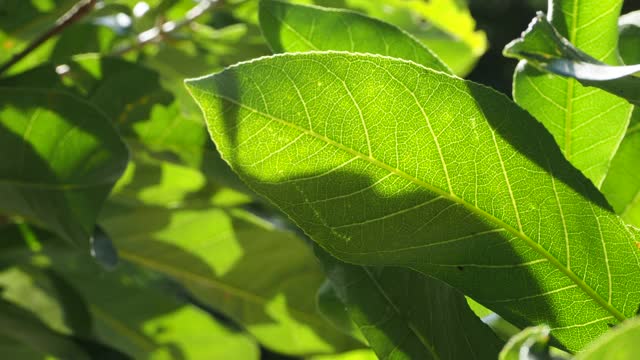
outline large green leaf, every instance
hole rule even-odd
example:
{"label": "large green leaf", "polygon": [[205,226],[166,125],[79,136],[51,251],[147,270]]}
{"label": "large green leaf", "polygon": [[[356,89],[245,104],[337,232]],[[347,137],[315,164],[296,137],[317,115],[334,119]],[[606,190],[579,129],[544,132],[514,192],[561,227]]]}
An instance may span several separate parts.
{"label": "large green leaf", "polygon": [[0,212],[19,215],[41,224],[66,239],[88,249],[96,217],[111,188],[124,170],[128,157],[127,149],[108,119],[98,110],[86,102],[58,90],[28,88],[0,87],[0,186]]}
{"label": "large green leaf", "polygon": [[338,331],[316,311],[315,292],[325,278],[312,253],[303,242],[291,233],[279,230],[245,211],[212,207],[169,209],[157,206],[137,207],[110,211],[101,222],[113,237],[122,259],[138,265],[167,275],[179,281],[199,300],[223,313],[242,325],[264,345],[279,352],[294,354],[330,353],[361,346],[354,340]]}
{"label": "large green leaf", "polygon": [[548,22],[543,13],[538,13],[521,38],[514,40],[505,47],[504,56],[526,60],[527,64],[544,71],[578,80],[582,85],[596,87],[619,96],[636,105],[640,105],[640,78],[633,75],[640,72],[640,64],[633,65],[613,66],[605,64],[574,47],[568,40],[562,37],[552,25]]}
{"label": "large green leaf", "polygon": [[557,338],[569,349],[577,350],[614,323],[634,315],[640,300],[635,290],[640,269],[635,241],[638,234],[613,215],[599,192],[566,161],[546,130],[506,98],[485,87],[424,68],[414,63],[375,55],[330,52],[280,55],[237,65],[221,73],[186,82],[205,113],[212,137],[225,159],[252,188],[276,204],[312,238],[339,259],[365,265],[392,265],[409,267],[444,280],[518,326],[548,322]]}
{"label": "large green leaf", "polygon": [[301,52],[315,50],[342,50],[347,51],[380,54],[414,61],[427,67],[446,72],[451,72],[433,53],[412,36],[400,29],[387,23],[353,12],[345,10],[298,5],[291,4],[275,0],[261,0],[260,5],[260,23],[264,35],[274,52]]}
{"label": "large green leaf", "polygon": [[[567,159],[599,187],[601,186],[613,157],[622,139],[630,117],[632,106],[623,99],[601,90],[583,86],[574,79],[548,74],[529,65],[525,61],[521,61],[515,72],[513,96],[517,103],[540,121],[553,135]],[[610,65],[618,65],[617,44],[618,33],[616,25],[623,0],[594,0],[590,1],[570,0],[556,0],[550,2],[549,21],[559,33],[579,49],[595,59]]]}
{"label": "large green leaf", "polygon": [[345,264],[319,249],[315,253],[320,259],[339,297],[379,358],[408,359],[496,359],[501,346],[500,341],[491,331],[470,309],[464,297],[444,283],[416,272],[400,268],[372,268]]}

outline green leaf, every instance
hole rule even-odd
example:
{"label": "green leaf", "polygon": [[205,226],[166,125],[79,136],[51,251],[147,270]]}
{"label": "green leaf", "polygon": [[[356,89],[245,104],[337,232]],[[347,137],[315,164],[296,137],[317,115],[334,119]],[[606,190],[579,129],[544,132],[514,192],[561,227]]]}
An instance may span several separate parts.
{"label": "green leaf", "polygon": [[355,350],[348,352],[339,354],[325,355],[319,355],[311,357],[307,360],[378,360],[378,358],[373,351],[369,350]]}
{"label": "green leaf", "polygon": [[627,321],[614,328],[591,344],[582,352],[575,357],[575,360],[629,360],[637,357],[637,345],[640,338],[640,319],[636,318]]}
{"label": "green leaf", "polygon": [[602,191],[615,210],[625,221],[636,226],[640,226],[640,175],[638,171],[640,164],[640,109],[635,107],[630,124],[625,136],[616,154],[611,163],[609,171],[602,187]]}
{"label": "green leaf", "polygon": [[450,73],[452,72],[427,48],[412,36],[399,28],[384,22],[351,11],[310,6],[296,5],[274,0],[261,0],[260,5],[260,24],[264,35],[272,50],[277,53],[286,52],[301,52],[315,50],[338,50],[386,55],[414,61],[427,67]]}
{"label": "green leaf", "polygon": [[128,157],[127,149],[108,119],[94,107],[84,101],[57,90],[28,88],[0,87],[0,196],[3,200],[0,206],[1,213],[19,215],[38,223],[82,248],[88,249],[96,217],[112,187],[124,170]]}
{"label": "green leaf", "polygon": [[549,326],[540,326],[527,328],[511,338],[500,353],[499,360],[559,360],[565,357],[553,356],[550,351],[549,344],[550,337],[549,335],[550,331]]}
{"label": "green leaf", "polygon": [[162,273],[176,279],[198,299],[241,324],[265,346],[276,351],[289,354],[305,354],[328,353],[360,347],[359,343],[335,329],[316,309],[315,292],[325,278],[312,253],[302,241],[289,232],[278,230],[268,223],[242,210],[211,207],[169,209],[157,206],[135,207],[114,210],[101,221],[116,243],[121,258],[142,267]]}
{"label": "green leaf", "polygon": [[[601,90],[583,86],[576,80],[546,73],[522,60],[515,70],[513,96],[517,104],[529,112],[551,132],[566,158],[589,178],[597,187],[601,187],[612,159],[623,137],[630,118],[632,106],[623,99]],[[568,39],[574,46],[595,59],[610,65],[618,65],[617,46],[617,21],[623,0],[590,1],[570,0],[550,1],[549,21],[558,31],[560,35]],[[559,50],[558,46],[543,32],[540,37],[535,37],[533,43],[537,46],[543,46]]]}
{"label": "green leaf", "polygon": [[[609,202],[625,221],[638,227],[640,226],[640,179],[636,171],[640,166],[640,111],[639,107],[634,107],[630,123],[623,140],[612,162],[606,178],[601,189]],[[639,28],[636,24],[640,23],[639,12],[635,12],[620,17],[620,32],[619,45],[623,59],[627,63],[640,63],[640,47],[634,46],[638,39],[634,34],[640,34]],[[621,49],[627,49],[624,53]]]}
{"label": "green leaf", "polygon": [[[215,75],[188,81],[187,85],[205,113],[211,135],[221,153],[245,182],[280,208],[316,242],[343,261],[364,265],[409,267],[449,283],[518,326],[548,322],[557,338],[568,348],[575,351],[616,323],[634,315],[640,301],[635,289],[640,268],[635,240],[639,234],[613,215],[601,194],[566,161],[543,126],[503,96],[482,86],[424,68],[414,63],[381,56],[332,52],[281,55],[240,64]],[[579,301],[580,310],[570,307]]]}
{"label": "green leaf", "polygon": [[350,316],[347,308],[338,295],[331,281],[327,280],[319,287],[317,294],[317,304],[318,310],[325,318],[339,330],[346,334],[351,336],[364,344],[368,344],[366,340],[356,325],[352,320]]}
{"label": "green leaf", "polygon": [[[362,11],[373,17],[380,18],[405,30],[415,36],[431,50],[459,76],[464,76],[470,72],[478,59],[488,48],[486,35],[481,31],[476,31],[475,22],[465,2],[454,0],[431,0],[427,2],[420,0],[393,0],[381,1],[359,0],[344,0],[344,6],[357,11]],[[342,2],[336,2],[317,0],[317,4],[326,3],[339,4]]]}
{"label": "green leaf", "polygon": [[90,356],[77,344],[67,337],[49,328],[31,313],[10,302],[0,299],[0,334],[8,338],[23,344],[44,355],[53,355],[63,359],[84,359],[89,360]]}
{"label": "green leaf", "polygon": [[542,13],[538,13],[521,38],[513,41],[504,48],[504,56],[525,60],[528,64],[541,70],[562,76],[577,79],[582,85],[597,87],[626,99],[633,104],[640,105],[640,79],[633,75],[640,72],[640,65],[610,66],[584,53],[575,47],[566,39],[561,36],[546,19]]}
{"label": "green leaf", "polygon": [[195,306],[179,300],[170,294],[154,289],[146,278],[135,268],[120,267],[118,271],[105,273],[94,265],[80,260],[68,259],[63,263],[57,261],[54,268],[74,285],[90,305],[90,310],[93,317],[93,332],[96,338],[117,347],[136,359],[170,360],[177,357],[185,360],[238,358],[247,359],[259,359],[259,349],[251,337],[244,333],[226,326]]}
{"label": "green leaf", "polygon": [[399,268],[374,268],[350,265],[340,262],[318,248],[316,254],[321,261],[339,297],[347,307],[352,318],[369,342],[379,358],[408,359],[495,359],[501,346],[500,342],[487,326],[470,310],[463,295],[450,288],[448,285],[419,273]]}

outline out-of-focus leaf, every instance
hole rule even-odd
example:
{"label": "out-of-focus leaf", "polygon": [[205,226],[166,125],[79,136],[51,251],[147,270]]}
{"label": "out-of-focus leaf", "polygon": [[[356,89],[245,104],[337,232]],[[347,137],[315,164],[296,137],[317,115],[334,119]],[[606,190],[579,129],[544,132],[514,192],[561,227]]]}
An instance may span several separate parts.
{"label": "out-of-focus leaf", "polygon": [[323,280],[323,274],[312,253],[302,241],[289,232],[282,231],[244,211],[213,208],[196,209],[192,208],[170,209],[159,207],[135,207],[128,210],[122,208],[100,221],[110,233],[118,247],[121,258],[135,264],[167,275],[179,281],[199,300],[223,313],[242,325],[264,345],[277,351],[290,354],[332,353],[360,346],[356,341],[338,331],[317,312],[314,294]]}
{"label": "out-of-focus leaf", "polygon": [[86,102],[58,90],[28,88],[0,87],[0,199],[0,210],[5,213],[23,216],[55,232],[60,236],[88,250],[95,219],[112,186],[123,172],[128,159],[127,149],[110,122],[102,113]]}
{"label": "out-of-focus leaf", "polygon": [[374,268],[351,265],[339,261],[317,247],[316,254],[321,261],[339,297],[379,358],[408,359],[495,359],[502,344],[491,331],[469,308],[463,295],[444,283],[419,273],[397,268]]}
{"label": "out-of-focus leaf", "polygon": [[5,337],[26,345],[35,350],[43,355],[53,355],[62,359],[68,359],[89,360],[92,358],[81,347],[69,338],[49,328],[31,313],[6,300],[0,299],[0,334]]}
{"label": "out-of-focus leaf", "polygon": [[319,355],[308,358],[308,360],[377,360],[379,359],[372,350],[352,350],[354,351],[344,352],[346,353],[327,355]]}
{"label": "out-of-focus leaf", "polygon": [[591,344],[583,351],[576,356],[574,360],[632,360],[638,358],[638,345],[640,342],[640,319],[636,318],[627,321],[621,324],[602,336]]}
{"label": "out-of-focus leaf", "polygon": [[172,296],[149,286],[148,281],[134,269],[122,267],[117,271],[106,273],[102,271],[93,264],[82,261],[67,260],[64,264],[56,263],[55,268],[76,287],[88,303],[93,319],[93,331],[97,339],[121,349],[135,359],[183,359],[194,360],[239,358],[244,359],[259,359],[259,351],[254,341],[244,333],[230,329],[218,322],[208,314],[192,305],[180,301]]}
{"label": "out-of-focus leaf", "polygon": [[[389,22],[414,35],[420,40],[451,68],[456,75],[463,76],[470,72],[478,59],[487,49],[487,40],[484,32],[475,30],[475,23],[464,1],[454,0],[432,0],[428,1],[416,0],[399,0],[381,1],[359,0],[345,0],[344,6],[357,11],[362,11],[373,17]],[[316,0],[319,5],[330,4],[332,0]]]}
{"label": "out-of-focus leaf", "polygon": [[621,97],[636,105],[640,105],[640,78],[634,75],[640,71],[640,65],[612,66],[598,60],[581,51],[558,33],[542,13],[539,13],[520,38],[513,41],[506,46],[504,50],[505,56],[526,60],[528,64],[544,71],[578,80],[582,85],[596,87]]}
{"label": "out-of-focus leaf", "polygon": [[291,4],[276,0],[261,0],[260,5],[260,22],[263,33],[274,52],[300,52],[316,50],[328,50],[360,52],[386,55],[414,61],[427,67],[446,72],[451,72],[432,52],[412,36],[400,29],[385,22],[362,15],[358,13],[345,10]]}

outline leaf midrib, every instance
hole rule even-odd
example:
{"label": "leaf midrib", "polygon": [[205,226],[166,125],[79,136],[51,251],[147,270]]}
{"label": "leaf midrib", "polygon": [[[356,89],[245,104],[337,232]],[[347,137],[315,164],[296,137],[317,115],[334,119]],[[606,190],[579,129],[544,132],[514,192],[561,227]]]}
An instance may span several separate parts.
{"label": "leaf midrib", "polygon": [[370,163],[373,165],[393,173],[400,177],[464,207],[468,210],[477,215],[490,221],[521,239],[535,251],[545,258],[595,301],[604,309],[620,321],[624,321],[627,318],[598,294],[588,285],[574,273],[565,266],[556,258],[540,245],[534,241],[527,235],[482,209],[475,206],[454,194],[445,191],[421,180],[387,164],[373,157],[361,153],[319,133],[304,128],[241,103],[236,100],[220,94],[213,93],[200,89],[202,91],[219,98],[223,99],[248,110],[313,137]]}

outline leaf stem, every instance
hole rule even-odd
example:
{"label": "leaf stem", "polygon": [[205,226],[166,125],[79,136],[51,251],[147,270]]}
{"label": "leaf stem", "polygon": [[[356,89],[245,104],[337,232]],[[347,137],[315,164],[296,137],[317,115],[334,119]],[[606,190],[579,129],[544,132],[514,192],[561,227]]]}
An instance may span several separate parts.
{"label": "leaf stem", "polygon": [[168,21],[138,34],[134,43],[115,49],[111,55],[121,55],[140,48],[149,43],[163,39],[165,35],[189,24],[201,16],[214,7],[214,5],[218,5],[223,2],[220,0],[201,0],[199,3],[188,11],[183,19],[175,21]]}
{"label": "leaf stem", "polygon": [[95,7],[97,0],[81,0],[67,12],[57,19],[53,27],[52,27],[33,41],[28,46],[18,53],[12,56],[12,58],[0,67],[0,74],[4,73],[10,68],[36,49],[52,37],[60,33],[69,26],[85,16]]}

